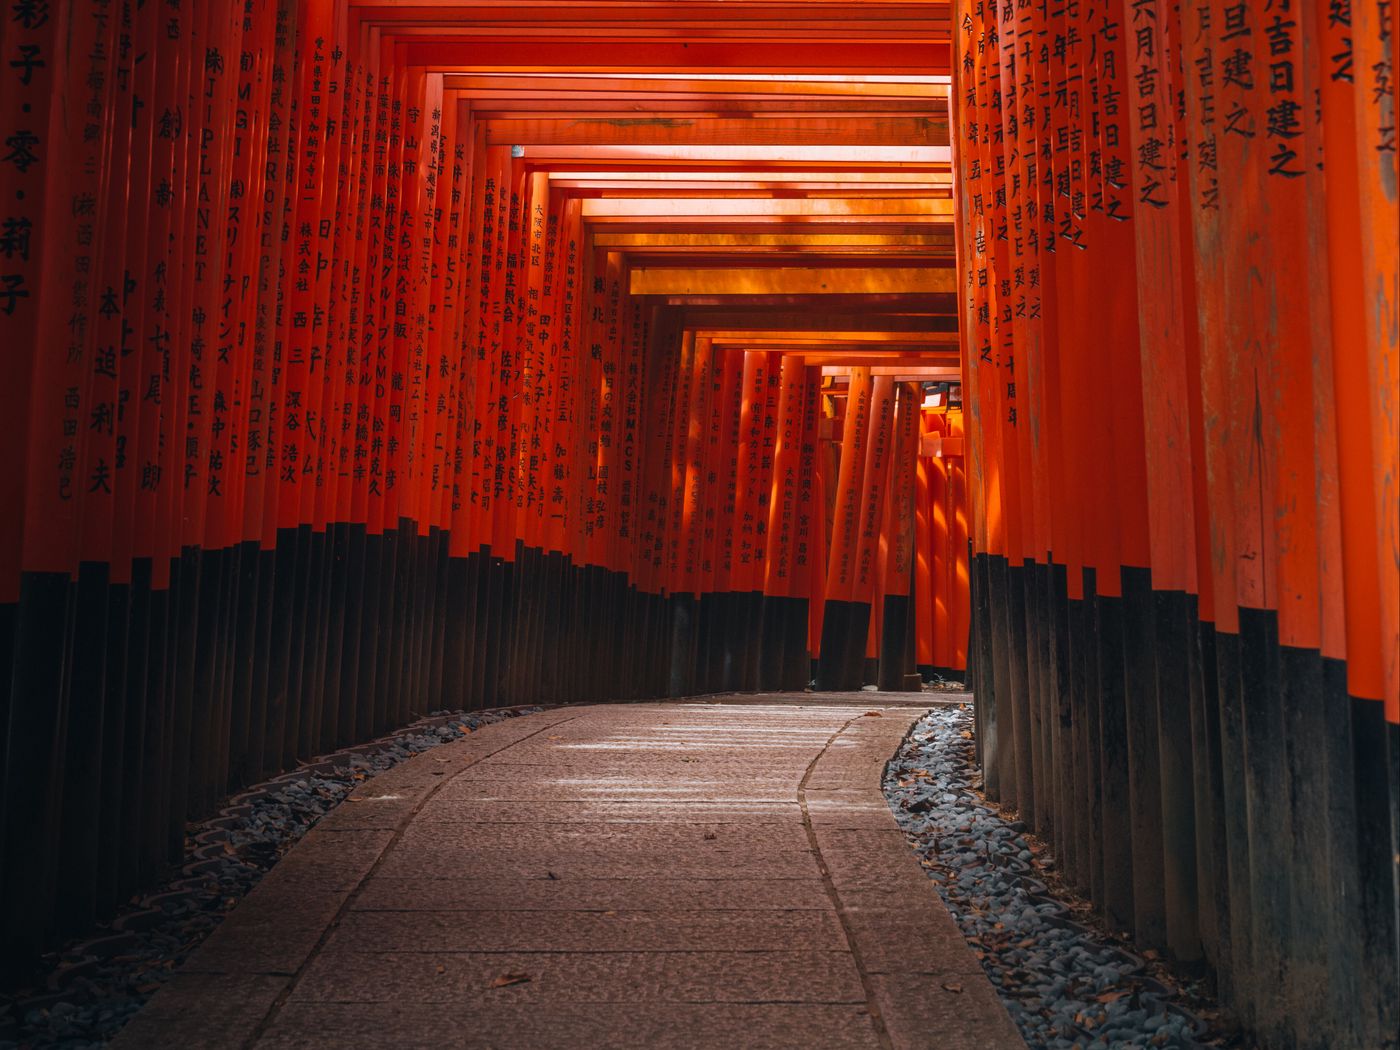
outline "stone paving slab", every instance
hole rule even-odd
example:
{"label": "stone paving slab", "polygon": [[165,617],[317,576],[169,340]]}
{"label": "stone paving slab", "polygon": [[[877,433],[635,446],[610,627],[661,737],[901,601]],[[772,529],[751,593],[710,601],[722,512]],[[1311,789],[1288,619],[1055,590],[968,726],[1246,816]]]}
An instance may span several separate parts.
{"label": "stone paving slab", "polygon": [[712,1047],[734,1050],[879,1050],[883,1045],[866,1007],[853,1005],[647,1004],[627,1006],[616,1004],[571,1004],[551,1011],[535,1005],[481,1007],[462,1003],[427,1012],[418,1005],[386,1004],[319,1004],[289,1002],[255,1046],[260,1050],[321,1050],[328,1047],[353,1047],[357,1050],[439,1050],[450,1047],[477,1050],[622,1050]]}
{"label": "stone paving slab", "polygon": [[733,852],[671,857],[636,851],[552,851],[536,849],[482,850],[448,846],[395,850],[383,859],[378,871],[386,876],[425,878],[532,878],[549,879],[650,878],[684,873],[693,878],[727,879],[765,879],[806,878],[818,873],[811,853],[774,852],[770,853]]}
{"label": "stone paving slab", "polygon": [[484,823],[539,823],[543,821],[564,823],[637,822],[668,823],[740,824],[745,826],[801,824],[801,808],[795,797],[791,801],[723,803],[708,802],[601,800],[583,801],[579,800],[544,802],[492,801],[468,798],[452,800],[435,798],[426,803],[415,818],[414,824],[475,822]]}
{"label": "stone paving slab", "polygon": [[473,911],[491,908],[500,911],[582,911],[627,910],[684,911],[710,907],[728,910],[833,910],[833,905],[821,878],[775,880],[667,878],[629,879],[405,879],[379,875],[369,880],[350,906],[356,910],[399,911]]}
{"label": "stone paving slab", "polygon": [[405,830],[399,842],[406,846],[424,842],[436,845],[459,844],[475,849],[509,849],[517,847],[523,836],[534,848],[548,851],[621,852],[638,851],[727,852],[739,849],[747,851],[811,851],[811,845],[803,828],[797,823],[752,827],[743,824],[654,822],[644,823],[566,823],[540,821],[516,823],[444,822],[416,822]]}
{"label": "stone paving slab", "polygon": [[395,1047],[764,1048],[1017,1048],[1022,1041],[895,823],[879,787],[884,765],[929,702],[920,696],[859,693],[713,697],[683,702],[568,707],[497,723],[370,779],[291,851],[117,1039],[118,1050],[196,1047],[285,1048]]}
{"label": "stone paving slab", "polygon": [[507,953],[359,953],[328,949],[315,959],[291,995],[292,1001],[515,1004],[678,1002],[701,1003],[866,1003],[860,974],[845,951],[775,951]]}
{"label": "stone paving slab", "polygon": [[530,912],[456,912],[448,914],[356,911],[345,915],[326,947],[344,951],[544,952],[587,951],[603,946],[612,951],[712,951],[843,950],[845,943],[840,923],[834,913],[808,910],[762,911],[733,911],[712,909],[693,911],[637,911],[552,913]]}

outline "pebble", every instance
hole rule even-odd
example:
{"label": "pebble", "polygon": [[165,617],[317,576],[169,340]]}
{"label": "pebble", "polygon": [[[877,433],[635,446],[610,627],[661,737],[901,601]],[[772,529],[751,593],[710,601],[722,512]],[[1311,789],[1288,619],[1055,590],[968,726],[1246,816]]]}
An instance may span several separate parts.
{"label": "pebble", "polygon": [[535,707],[467,712],[433,712],[426,720],[365,747],[337,753],[341,761],[330,772],[304,768],[291,776],[251,788],[230,800],[231,807],[243,800],[249,810],[230,827],[222,816],[188,828],[186,862],[204,867],[206,862],[194,852],[207,845],[208,833],[228,848],[217,852],[212,869],[193,876],[188,868],[127,906],[112,921],[101,923],[89,939],[104,937],[124,928],[123,919],[158,907],[162,915],[145,928],[130,927],[135,943],[65,982],[59,975],[90,958],[82,941],[46,959],[46,971],[38,985],[0,993],[0,1050],[94,1050],[104,1047],[257,882],[316,822],[368,779],[421,752],[462,737],[480,726],[542,709]]}
{"label": "pebble", "polygon": [[981,784],[970,736],[974,728],[971,706],[937,707],[916,725],[887,769],[884,787],[891,809],[925,863],[925,870],[982,963],[985,972],[1029,1046],[1060,1050],[1119,1050],[1132,1047],[1185,1050],[1199,1046],[1197,1024],[1183,1007],[1142,984],[1141,963],[1083,928],[1055,920],[1069,909],[1031,891],[1021,876],[1052,865],[1036,860],[1022,834],[1028,829],[1020,820],[1005,820],[973,790]]}

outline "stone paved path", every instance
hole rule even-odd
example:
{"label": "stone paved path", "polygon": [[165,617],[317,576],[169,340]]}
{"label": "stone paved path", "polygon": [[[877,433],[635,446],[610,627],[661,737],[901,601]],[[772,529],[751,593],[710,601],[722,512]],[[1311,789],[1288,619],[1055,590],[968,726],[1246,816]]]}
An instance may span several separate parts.
{"label": "stone paved path", "polygon": [[870,1047],[1015,1048],[1022,1041],[892,819],[879,787],[884,764],[927,703],[915,694],[799,694],[564,708],[506,721],[419,756],[367,783],[307,835],[230,916],[120,1036],[118,1048],[448,1048]]}

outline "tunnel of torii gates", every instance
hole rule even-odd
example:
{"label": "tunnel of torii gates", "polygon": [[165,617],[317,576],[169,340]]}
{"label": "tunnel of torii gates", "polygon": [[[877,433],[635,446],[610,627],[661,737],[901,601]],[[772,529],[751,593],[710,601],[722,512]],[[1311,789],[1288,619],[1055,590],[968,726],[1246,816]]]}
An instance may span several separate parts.
{"label": "tunnel of torii gates", "polygon": [[1032,0],[998,5],[775,0],[458,3],[325,0],[19,0],[0,11],[0,445],[3,662],[3,954],[11,972],[113,910],[183,854],[185,829],[233,789],[437,709],[777,689],[917,688],[918,676],[969,677],[987,791],[1051,844],[1067,879],[1142,946],[1214,974],[1222,1001],[1271,1045],[1392,1046],[1396,1038],[1400,572],[1394,0]]}

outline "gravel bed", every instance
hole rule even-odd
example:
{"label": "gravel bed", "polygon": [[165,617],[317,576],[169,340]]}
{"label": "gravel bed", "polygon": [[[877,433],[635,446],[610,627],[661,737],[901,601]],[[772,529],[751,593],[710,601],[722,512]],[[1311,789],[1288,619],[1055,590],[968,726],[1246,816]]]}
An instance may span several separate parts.
{"label": "gravel bed", "polygon": [[83,1050],[107,1043],[260,879],[314,824],[364,781],[423,751],[458,739],[481,726],[543,709],[523,707],[470,712],[439,712],[380,740],[325,756],[231,797],[217,816],[188,830],[184,865],[167,884],[130,902],[114,919],[100,924],[90,937],[46,958],[43,977],[30,987],[0,993],[0,1050]]}
{"label": "gravel bed", "polygon": [[938,708],[918,722],[887,769],[884,786],[888,802],[925,868],[1029,1046],[1068,1050],[1104,1050],[1108,1048],[1188,1048],[1216,1043],[1204,1025],[1181,1004],[1187,996],[1152,976],[1146,962],[1070,918],[1070,910],[1037,877],[1053,864],[1041,845],[1028,840],[1021,822],[1004,818],[977,790],[981,776],[974,763],[972,708],[966,705]]}

